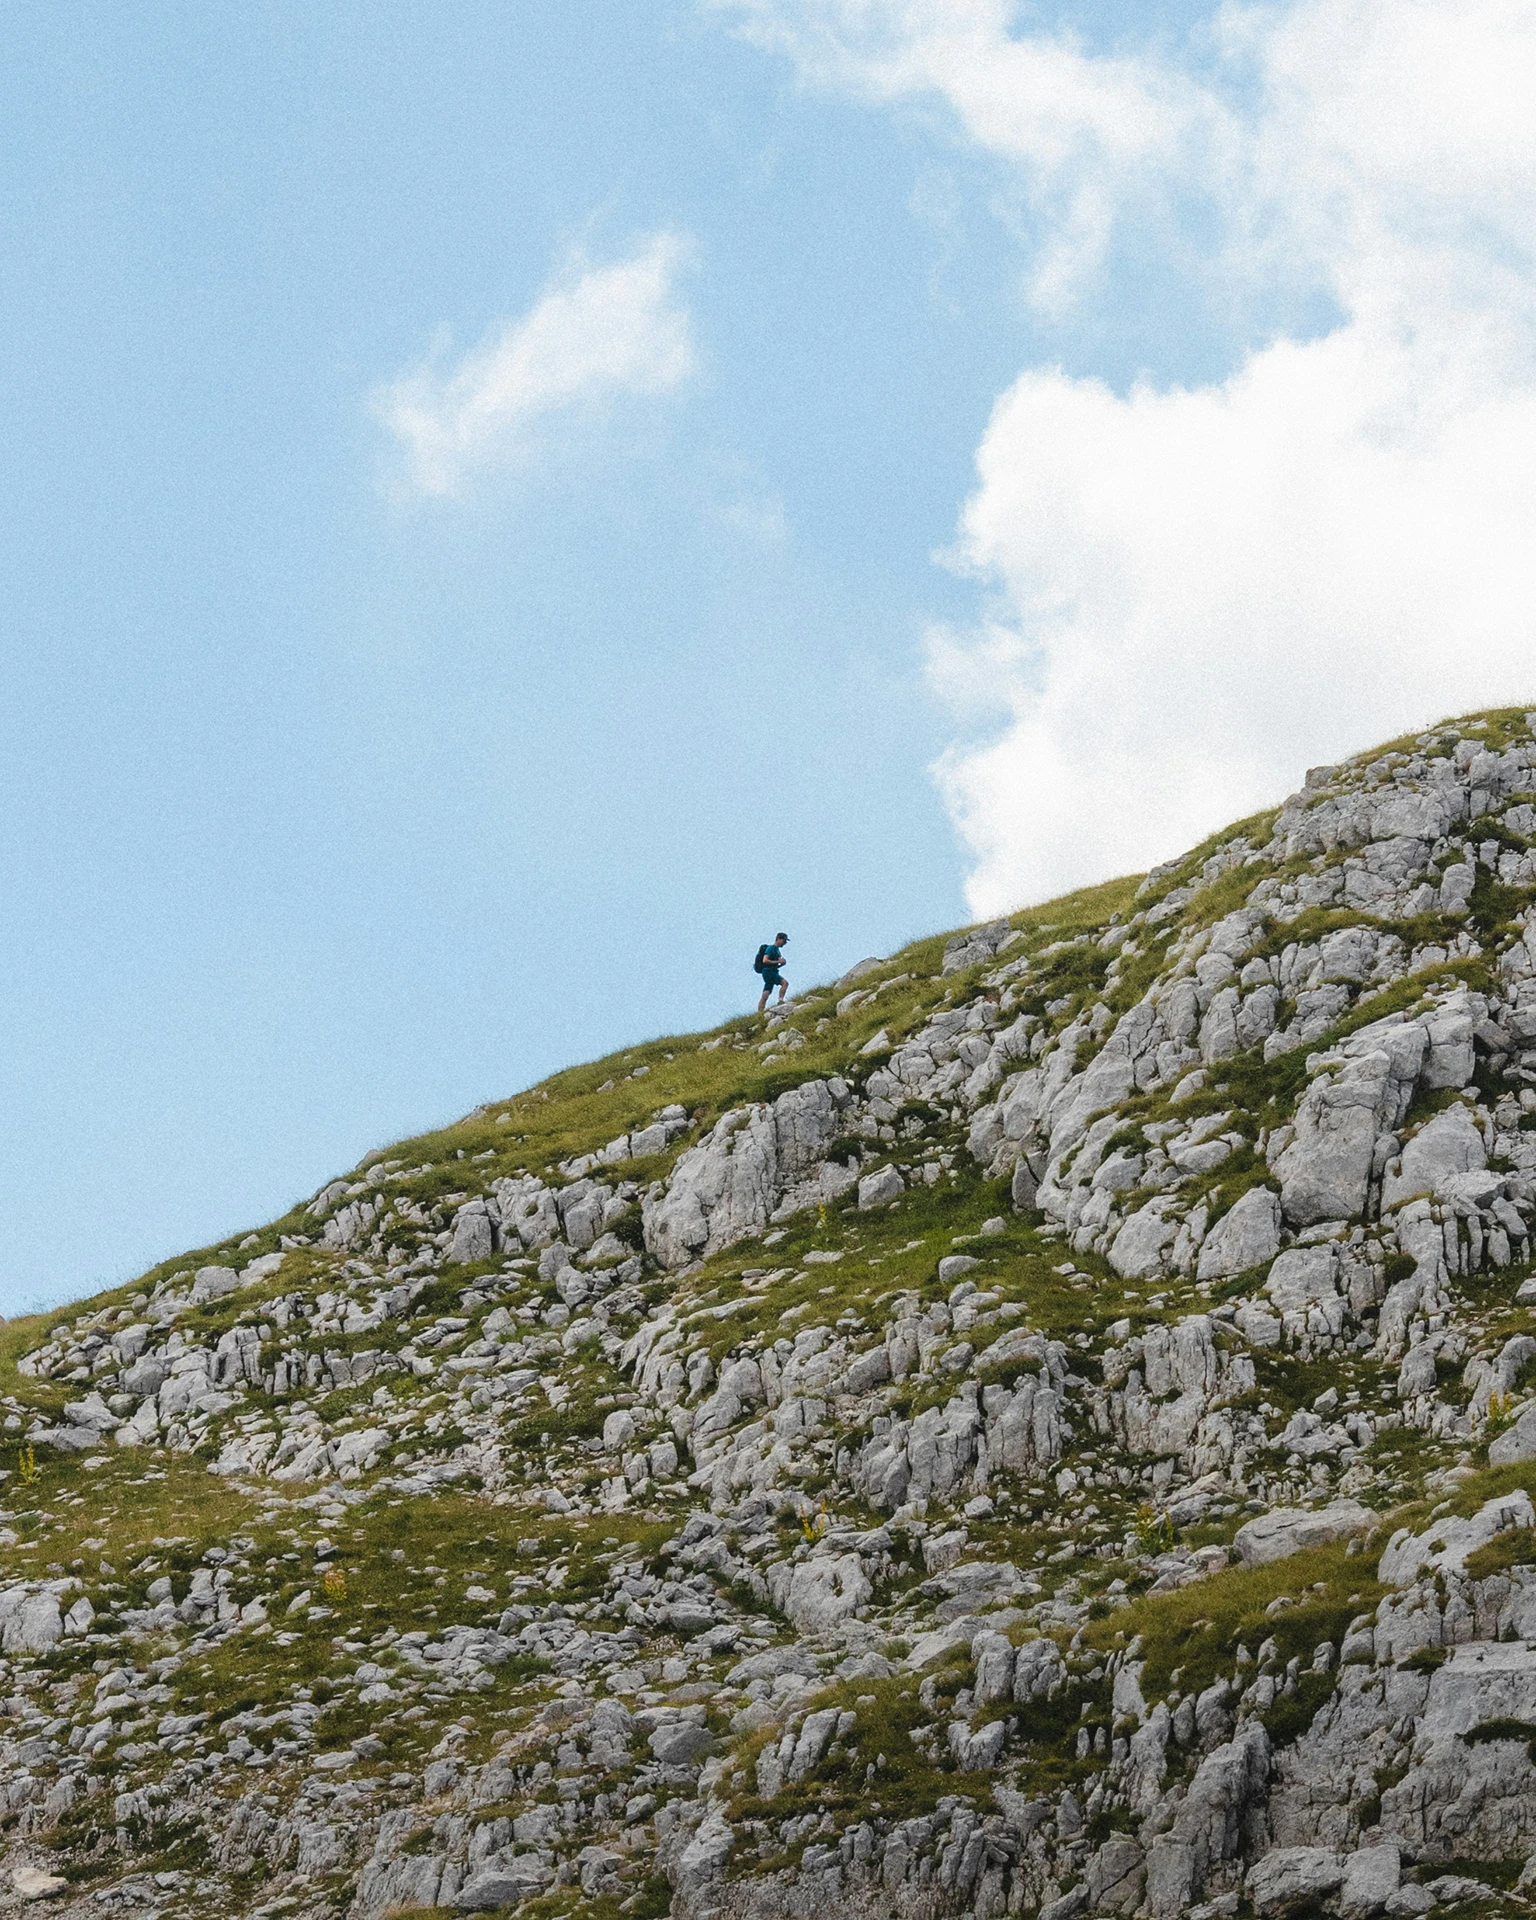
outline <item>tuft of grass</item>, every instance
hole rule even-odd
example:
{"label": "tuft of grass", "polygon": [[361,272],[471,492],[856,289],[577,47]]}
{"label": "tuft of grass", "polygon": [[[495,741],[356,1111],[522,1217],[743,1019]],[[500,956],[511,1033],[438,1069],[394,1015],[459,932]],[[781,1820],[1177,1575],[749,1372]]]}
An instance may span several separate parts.
{"label": "tuft of grass", "polygon": [[1515,1568],[1536,1564],[1536,1529],[1518,1528],[1501,1533],[1466,1557],[1465,1570],[1469,1577],[1475,1580],[1487,1579]]}

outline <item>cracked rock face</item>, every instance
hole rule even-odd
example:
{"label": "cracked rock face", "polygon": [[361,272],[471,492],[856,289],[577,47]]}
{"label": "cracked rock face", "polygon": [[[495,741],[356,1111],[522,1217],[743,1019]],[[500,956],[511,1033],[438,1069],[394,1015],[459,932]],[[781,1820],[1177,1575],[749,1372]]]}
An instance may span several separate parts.
{"label": "cracked rock face", "polygon": [[770,1105],[724,1114],[707,1137],[680,1157],[663,1196],[645,1206],[646,1248],[664,1267],[675,1268],[727,1245],[806,1205],[839,1197],[853,1178],[828,1159],[827,1150],[839,1130],[839,1116],[849,1097],[844,1081],[812,1081],[779,1097]]}
{"label": "cracked rock face", "polygon": [[414,1912],[669,1913],[695,1920],[1332,1916],[1347,1920],[1527,1905],[1536,1867],[1536,715],[1490,713],[1311,774],[1280,808],[1147,875],[871,960],[763,1018],[628,1050],[370,1158],[276,1223],[12,1331],[0,1386],[0,1829],[9,1896],[62,1913],[370,1920]]}

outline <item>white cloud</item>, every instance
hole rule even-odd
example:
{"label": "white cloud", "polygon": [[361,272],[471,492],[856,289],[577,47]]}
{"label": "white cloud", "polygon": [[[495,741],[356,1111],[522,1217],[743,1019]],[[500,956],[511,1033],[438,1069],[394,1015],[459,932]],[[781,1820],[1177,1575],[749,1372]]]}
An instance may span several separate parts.
{"label": "white cloud", "polygon": [[1025,374],[998,404],[979,453],[980,486],[965,510],[961,552],[1000,588],[1011,624],[969,637],[935,636],[930,657],[936,680],[964,699],[986,693],[1010,715],[998,738],[945,756],[940,784],[976,860],[969,897],[981,914],[1109,872],[1142,868],[1298,785],[1301,768],[1471,705],[1536,698],[1532,632],[1536,593],[1536,391],[1491,380],[1425,383],[1430,347],[1354,325],[1318,343],[1273,346],[1216,389],[1116,397],[1103,387],[1051,373]]}
{"label": "white cloud", "polygon": [[1527,0],[1315,0],[1221,8],[1181,72],[1162,55],[1099,61],[1060,37],[1009,33],[1012,10],[989,0],[756,0],[746,10],[748,32],[793,54],[810,81],[941,106],[953,134],[1006,162],[1053,217],[1038,267],[1054,297],[1114,297],[1085,273],[1118,219],[1201,199],[1219,215],[1201,270],[1231,282],[1324,293],[1341,317],[1325,338],[1275,340],[1239,355],[1228,377],[1196,390],[1143,385],[1125,394],[1054,369],[1028,369],[995,405],[954,552],[990,597],[977,630],[930,637],[930,672],[959,715],[993,716],[992,737],[951,748],[937,775],[974,863],[968,894],[978,914],[1159,858],[1288,791],[1302,768],[1444,714],[1495,701],[1536,701],[1536,226],[1536,7]]}
{"label": "white cloud", "polygon": [[1215,133],[1209,99],[1178,71],[1129,58],[1091,59],[1067,32],[1014,37],[1007,31],[1013,8],[1003,0],[707,0],[713,9],[736,19],[743,35],[765,49],[789,54],[809,84],[844,89],[876,104],[943,105],[967,140],[1010,163],[1047,230],[1031,279],[1037,302],[1056,312],[1100,258],[1108,235],[1113,211],[1104,189],[1111,178],[1125,188],[1163,178],[1179,154],[1203,148]]}
{"label": "white cloud", "polygon": [[430,363],[375,391],[373,410],[402,444],[413,489],[438,497],[458,493],[477,470],[522,463],[534,455],[553,418],[601,411],[622,398],[667,395],[683,385],[695,365],[689,318],[677,295],[677,281],[689,258],[689,245],[677,235],[660,233],[626,259],[602,267],[575,260],[556,276],[525,315],[508,323],[448,368]]}

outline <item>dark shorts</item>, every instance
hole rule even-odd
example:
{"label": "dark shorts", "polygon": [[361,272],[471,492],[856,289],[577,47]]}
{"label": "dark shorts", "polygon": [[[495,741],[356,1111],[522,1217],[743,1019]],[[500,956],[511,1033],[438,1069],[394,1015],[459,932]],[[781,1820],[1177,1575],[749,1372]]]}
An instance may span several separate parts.
{"label": "dark shorts", "polygon": [[760,977],[765,992],[784,985],[783,979],[780,972],[777,968],[764,968]]}

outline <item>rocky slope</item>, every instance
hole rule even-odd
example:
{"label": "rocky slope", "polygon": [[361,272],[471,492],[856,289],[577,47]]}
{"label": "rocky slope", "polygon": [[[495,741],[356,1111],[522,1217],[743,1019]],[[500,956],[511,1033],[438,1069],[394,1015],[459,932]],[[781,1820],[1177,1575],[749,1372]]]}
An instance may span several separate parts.
{"label": "rocky slope", "polygon": [[1490,713],[1309,775],[1302,793],[1162,869],[861,966],[768,1019],[632,1049],[369,1159],[270,1228],[167,1265],[82,1307],[1,1328],[0,1906],[46,1901],[67,1916],[468,1913],[798,1916],[1388,1914],[1525,1905],[1536,1880],[1536,1279],[1536,715]]}

